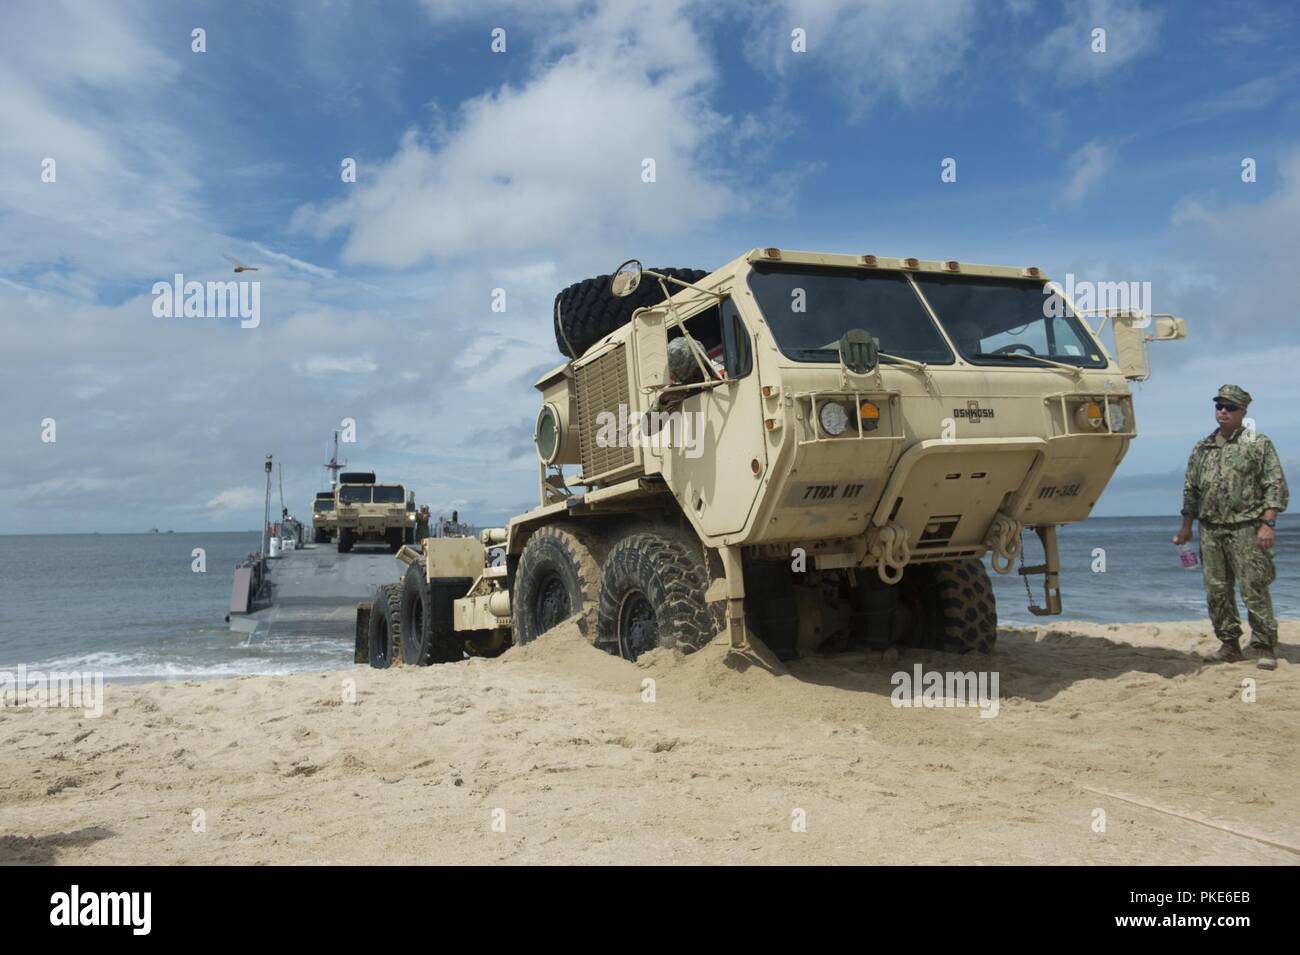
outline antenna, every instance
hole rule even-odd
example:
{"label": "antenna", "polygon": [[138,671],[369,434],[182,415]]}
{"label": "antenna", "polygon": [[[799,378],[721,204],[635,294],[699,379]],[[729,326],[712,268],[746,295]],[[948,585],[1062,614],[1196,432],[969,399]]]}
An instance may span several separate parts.
{"label": "antenna", "polygon": [[261,559],[265,560],[267,553],[267,545],[269,529],[269,498],[271,486],[272,460],[272,455],[268,453],[265,458],[264,467],[266,478],[266,486],[264,502],[264,516],[261,541]]}
{"label": "antenna", "polygon": [[346,462],[338,463],[338,439],[339,435],[338,431],[334,431],[333,436],[334,452],[330,460],[324,467],[331,472],[330,485],[331,491],[338,485],[338,473],[342,468],[346,466]]}
{"label": "antenna", "polygon": [[281,515],[284,516],[287,512],[284,506],[283,481],[283,471],[282,462],[277,462],[277,467],[279,483],[279,492],[281,508]]}

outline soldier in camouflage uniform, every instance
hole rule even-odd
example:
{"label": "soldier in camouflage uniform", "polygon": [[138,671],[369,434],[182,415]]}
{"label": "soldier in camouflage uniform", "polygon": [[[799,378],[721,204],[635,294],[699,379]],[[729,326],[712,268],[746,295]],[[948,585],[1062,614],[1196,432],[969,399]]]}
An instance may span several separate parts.
{"label": "soldier in camouflage uniform", "polygon": [[1277,514],[1286,509],[1290,492],[1274,445],[1265,435],[1241,427],[1251,395],[1239,386],[1223,385],[1215,398],[1217,430],[1195,444],[1187,466],[1182,513],[1183,523],[1173,542],[1180,545],[1190,539],[1193,519],[1200,521],[1200,552],[1210,618],[1222,647],[1206,659],[1210,662],[1233,662],[1243,659],[1239,643],[1242,633],[1234,587],[1239,582],[1251,630],[1251,648],[1256,652],[1258,668],[1272,670],[1276,665],[1277,622],[1273,612],[1269,588],[1275,577],[1273,550]]}

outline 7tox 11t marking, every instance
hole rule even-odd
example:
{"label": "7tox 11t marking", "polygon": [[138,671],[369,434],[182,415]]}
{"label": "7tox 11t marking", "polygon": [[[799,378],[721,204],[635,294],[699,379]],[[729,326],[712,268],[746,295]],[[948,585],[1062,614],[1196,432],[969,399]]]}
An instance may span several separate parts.
{"label": "7tox 11t marking", "polygon": [[819,501],[835,499],[840,491],[838,498],[842,500],[855,498],[859,496],[866,485],[862,483],[844,485],[834,484],[811,484],[807,486],[802,499],[806,501],[811,500]]}

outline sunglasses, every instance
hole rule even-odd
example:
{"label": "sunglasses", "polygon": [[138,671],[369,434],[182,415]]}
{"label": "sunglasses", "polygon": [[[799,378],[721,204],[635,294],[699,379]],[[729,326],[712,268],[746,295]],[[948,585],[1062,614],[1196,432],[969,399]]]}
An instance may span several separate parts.
{"label": "sunglasses", "polygon": [[1216,403],[1214,408],[1218,411],[1222,411],[1235,412],[1240,410],[1239,406],[1231,404],[1221,403]]}

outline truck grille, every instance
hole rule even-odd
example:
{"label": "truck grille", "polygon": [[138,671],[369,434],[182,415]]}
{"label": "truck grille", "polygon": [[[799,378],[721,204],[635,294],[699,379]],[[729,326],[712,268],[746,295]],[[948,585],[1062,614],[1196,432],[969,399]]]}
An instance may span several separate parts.
{"label": "truck grille", "polygon": [[575,381],[578,414],[582,478],[589,479],[635,464],[634,450],[627,441],[623,446],[599,447],[596,440],[598,430],[597,417],[600,412],[608,411],[618,420],[621,406],[630,415],[627,368],[624,345],[620,344],[600,357],[576,370]]}

